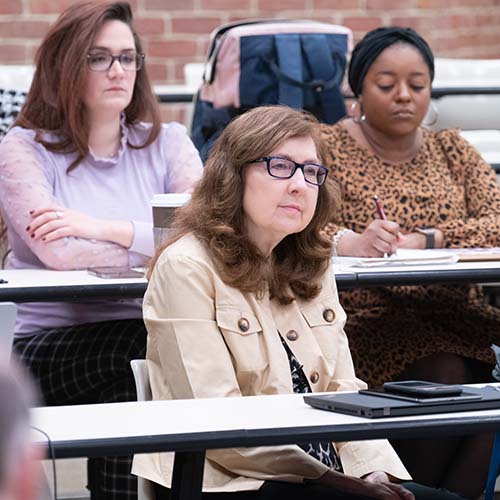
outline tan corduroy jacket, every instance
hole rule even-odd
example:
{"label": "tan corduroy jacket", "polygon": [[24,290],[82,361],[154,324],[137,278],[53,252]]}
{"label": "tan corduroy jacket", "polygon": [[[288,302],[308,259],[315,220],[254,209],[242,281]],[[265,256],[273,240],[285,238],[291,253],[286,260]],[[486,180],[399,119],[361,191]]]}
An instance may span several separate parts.
{"label": "tan corduroy jacket", "polygon": [[[343,330],[346,316],[339,303],[332,268],[325,274],[320,295],[312,301],[297,300],[285,307],[271,300],[267,294],[261,298],[226,285],[220,278],[207,252],[195,237],[187,235],[166,249],[157,262],[144,299],[144,317],[148,332],[148,366],[154,399],[183,399],[293,393],[288,357],[278,335],[278,330],[301,363],[313,392],[355,390],[366,387],[364,383],[355,377],[347,340]],[[215,450],[207,450],[203,486],[204,491],[256,490],[268,479],[302,483],[304,478],[318,478],[327,471],[327,467],[295,445]],[[335,444],[346,474],[358,477],[380,469],[400,479],[410,479],[409,475],[389,443],[383,440]],[[147,454],[134,457],[133,473],[169,487],[174,463],[172,453]]]}

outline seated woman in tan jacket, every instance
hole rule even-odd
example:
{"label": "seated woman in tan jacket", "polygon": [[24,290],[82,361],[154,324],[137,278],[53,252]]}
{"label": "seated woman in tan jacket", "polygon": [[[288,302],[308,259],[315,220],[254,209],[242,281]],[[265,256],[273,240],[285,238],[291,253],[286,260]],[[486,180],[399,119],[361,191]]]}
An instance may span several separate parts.
{"label": "seated woman in tan jacket", "polygon": [[[144,302],[144,317],[148,332],[147,360],[154,399],[233,397],[319,391],[356,390],[366,386],[355,375],[347,341],[343,328],[346,317],[340,305],[331,264],[331,243],[320,232],[337,206],[337,192],[322,163],[324,157],[316,119],[300,111],[278,106],[256,108],[230,122],[213,147],[201,180],[193,194],[191,202],[176,214],[177,236],[169,242],[154,264]],[[387,440],[336,444],[328,442],[270,447],[213,450],[207,451],[202,498],[289,499],[413,499],[413,490],[418,498],[459,498],[410,483],[396,484],[411,478]],[[173,453],[135,456],[133,472],[157,483],[157,499],[169,498]]]}

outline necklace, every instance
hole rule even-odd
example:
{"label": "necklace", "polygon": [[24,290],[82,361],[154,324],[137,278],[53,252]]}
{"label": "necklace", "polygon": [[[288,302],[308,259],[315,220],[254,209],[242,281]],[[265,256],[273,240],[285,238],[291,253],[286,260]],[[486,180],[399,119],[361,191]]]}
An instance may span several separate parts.
{"label": "necklace", "polygon": [[417,131],[416,139],[408,152],[400,157],[392,158],[387,155],[387,149],[380,147],[378,143],[371,137],[363,121],[359,121],[359,126],[363,136],[373,153],[380,157],[384,160],[391,162],[404,162],[412,160],[416,155],[421,147],[422,141],[422,134],[419,128]]}

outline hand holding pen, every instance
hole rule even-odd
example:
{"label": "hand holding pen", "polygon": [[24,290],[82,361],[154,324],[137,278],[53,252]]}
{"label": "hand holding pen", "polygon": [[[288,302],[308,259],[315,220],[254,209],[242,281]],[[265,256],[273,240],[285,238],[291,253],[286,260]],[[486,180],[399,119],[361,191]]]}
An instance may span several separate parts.
{"label": "hand holding pen", "polygon": [[[374,195],[373,198],[375,205],[377,215],[381,221],[387,221],[387,218],[385,213],[381,202],[377,195]],[[402,236],[398,231],[397,236],[398,241],[402,239]],[[397,249],[393,249],[395,250],[391,253],[394,255],[397,255]],[[386,255],[388,254],[384,253],[384,257],[388,256]]]}

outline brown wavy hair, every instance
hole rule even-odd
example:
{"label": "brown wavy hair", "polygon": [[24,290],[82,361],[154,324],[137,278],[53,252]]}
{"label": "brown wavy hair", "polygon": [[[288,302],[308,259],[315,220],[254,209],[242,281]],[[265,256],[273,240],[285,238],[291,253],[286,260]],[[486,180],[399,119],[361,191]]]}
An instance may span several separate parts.
{"label": "brown wavy hair", "polygon": [[156,259],[162,250],[184,235],[192,232],[201,242],[213,259],[220,275],[225,283],[244,292],[262,293],[268,285],[272,297],[277,299],[281,304],[288,304],[298,297],[308,300],[318,295],[321,289],[321,279],[327,268],[331,257],[331,241],[322,233],[322,229],[331,218],[332,213],[338,208],[339,196],[338,186],[329,178],[319,189],[317,205],[312,220],[302,232],[288,235],[274,248],[270,259],[266,258],[248,238],[245,231],[245,215],[242,205],[244,187],[243,169],[251,161],[268,155],[281,144],[289,139],[299,137],[311,137],[314,141],[319,159],[323,162],[325,158],[325,147],[320,138],[319,124],[315,117],[308,113],[283,106],[268,106],[255,108],[236,118],[228,125],[214,144],[207,161],[202,178],[195,188],[190,202],[177,212],[174,225],[177,230],[176,236],[157,252]]}
{"label": "brown wavy hair", "polygon": [[[50,151],[57,153],[77,153],[77,157],[68,168],[68,172],[75,168],[88,153],[89,123],[83,100],[88,71],[86,57],[99,30],[106,21],[117,20],[127,24],[133,35],[137,52],[142,54],[142,44],[133,27],[131,7],[127,2],[107,2],[91,1],[73,4],[63,12],[49,30],[37,51],[35,59],[36,68],[33,80],[23,108],[14,125],[38,131],[35,139]],[[158,105],[144,65],[137,73],[132,99],[125,111],[125,121],[130,124],[141,120],[153,122],[150,133],[144,144],[138,145],[128,144],[133,148],[139,149],[147,147],[157,138],[161,128]],[[60,142],[47,142],[42,139],[42,131],[52,131],[60,137]]]}

